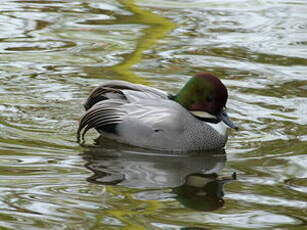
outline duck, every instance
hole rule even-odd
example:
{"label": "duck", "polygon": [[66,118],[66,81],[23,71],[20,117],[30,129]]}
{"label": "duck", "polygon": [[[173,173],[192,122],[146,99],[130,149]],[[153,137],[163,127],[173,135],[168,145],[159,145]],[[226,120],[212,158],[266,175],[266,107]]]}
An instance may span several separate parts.
{"label": "duck", "polygon": [[226,144],[228,136],[227,128],[239,129],[229,118],[226,111],[226,104],[228,97],[228,90],[219,78],[210,73],[204,72],[200,72],[189,79],[177,94],[171,94],[156,88],[140,84],[136,84],[120,80],[114,80],[106,82],[92,90],[89,96],[84,103],[85,112],[79,120],[79,126],[77,132],[77,140],[80,144],[85,142],[85,134],[91,129],[95,129],[100,134],[102,138],[112,139],[118,142],[148,149],[185,152],[222,149]]}

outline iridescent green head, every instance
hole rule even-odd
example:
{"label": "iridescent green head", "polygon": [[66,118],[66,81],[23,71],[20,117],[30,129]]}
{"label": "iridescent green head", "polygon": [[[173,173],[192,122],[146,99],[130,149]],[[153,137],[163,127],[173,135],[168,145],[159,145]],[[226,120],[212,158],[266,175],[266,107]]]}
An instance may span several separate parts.
{"label": "iridescent green head", "polygon": [[229,119],[225,111],[225,106],[227,101],[228,95],[227,89],[223,83],[219,79],[213,75],[209,73],[198,73],[188,81],[175,97],[174,100],[180,104],[192,113],[196,117],[200,119],[206,120],[213,120],[214,124],[222,120],[231,128],[237,128]]}

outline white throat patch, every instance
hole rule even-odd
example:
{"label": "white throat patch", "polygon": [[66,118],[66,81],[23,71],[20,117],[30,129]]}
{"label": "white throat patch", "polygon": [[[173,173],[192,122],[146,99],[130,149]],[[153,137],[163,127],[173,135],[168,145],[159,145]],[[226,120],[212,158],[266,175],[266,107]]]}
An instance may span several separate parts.
{"label": "white throat patch", "polygon": [[195,116],[201,118],[217,119],[216,116],[212,115],[207,112],[203,111],[189,111]]}
{"label": "white throat patch", "polygon": [[[221,121],[217,123],[211,123],[207,122],[207,124],[211,126],[214,129],[220,134],[224,136],[225,135],[226,135],[227,126],[224,124],[225,123]],[[193,115],[197,117],[202,118],[217,119],[217,117],[208,113],[209,112],[201,111],[190,111]]]}

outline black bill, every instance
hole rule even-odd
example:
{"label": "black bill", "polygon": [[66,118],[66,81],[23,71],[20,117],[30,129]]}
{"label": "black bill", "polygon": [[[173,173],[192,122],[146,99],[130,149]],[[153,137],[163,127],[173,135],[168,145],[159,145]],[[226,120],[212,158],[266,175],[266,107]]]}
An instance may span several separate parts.
{"label": "black bill", "polygon": [[217,115],[217,119],[221,120],[222,121],[228,126],[231,128],[233,128],[237,130],[238,130],[238,126],[235,125],[230,119],[227,114],[225,110],[223,110]]}

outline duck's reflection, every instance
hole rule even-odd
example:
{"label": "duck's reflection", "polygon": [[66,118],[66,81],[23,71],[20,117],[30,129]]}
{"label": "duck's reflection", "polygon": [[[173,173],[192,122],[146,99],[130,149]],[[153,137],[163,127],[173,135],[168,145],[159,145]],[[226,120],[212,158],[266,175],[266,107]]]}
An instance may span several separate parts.
{"label": "duck's reflection", "polygon": [[173,189],[173,192],[177,194],[177,200],[185,206],[191,208],[199,210],[208,211],[212,211],[217,209],[223,206],[224,202],[223,198],[224,194],[223,187],[225,183],[235,179],[237,175],[233,174],[230,178],[219,179],[217,174],[213,173],[214,174],[204,174],[196,173],[194,174],[187,175],[186,179],[184,184]]}
{"label": "duck's reflection", "polygon": [[95,174],[88,178],[88,182],[112,185],[119,185],[134,188],[170,188],[178,201],[185,206],[190,208],[209,211],[222,207],[224,203],[223,198],[223,185],[228,181],[235,178],[225,179],[219,179],[218,174],[224,167],[226,160],[225,150],[222,150],[210,153],[194,153],[179,155],[147,152],[143,150],[138,151],[134,148],[128,151],[126,145],[123,149],[118,143],[108,143],[102,148],[91,148],[83,154],[87,162],[85,166]]}

